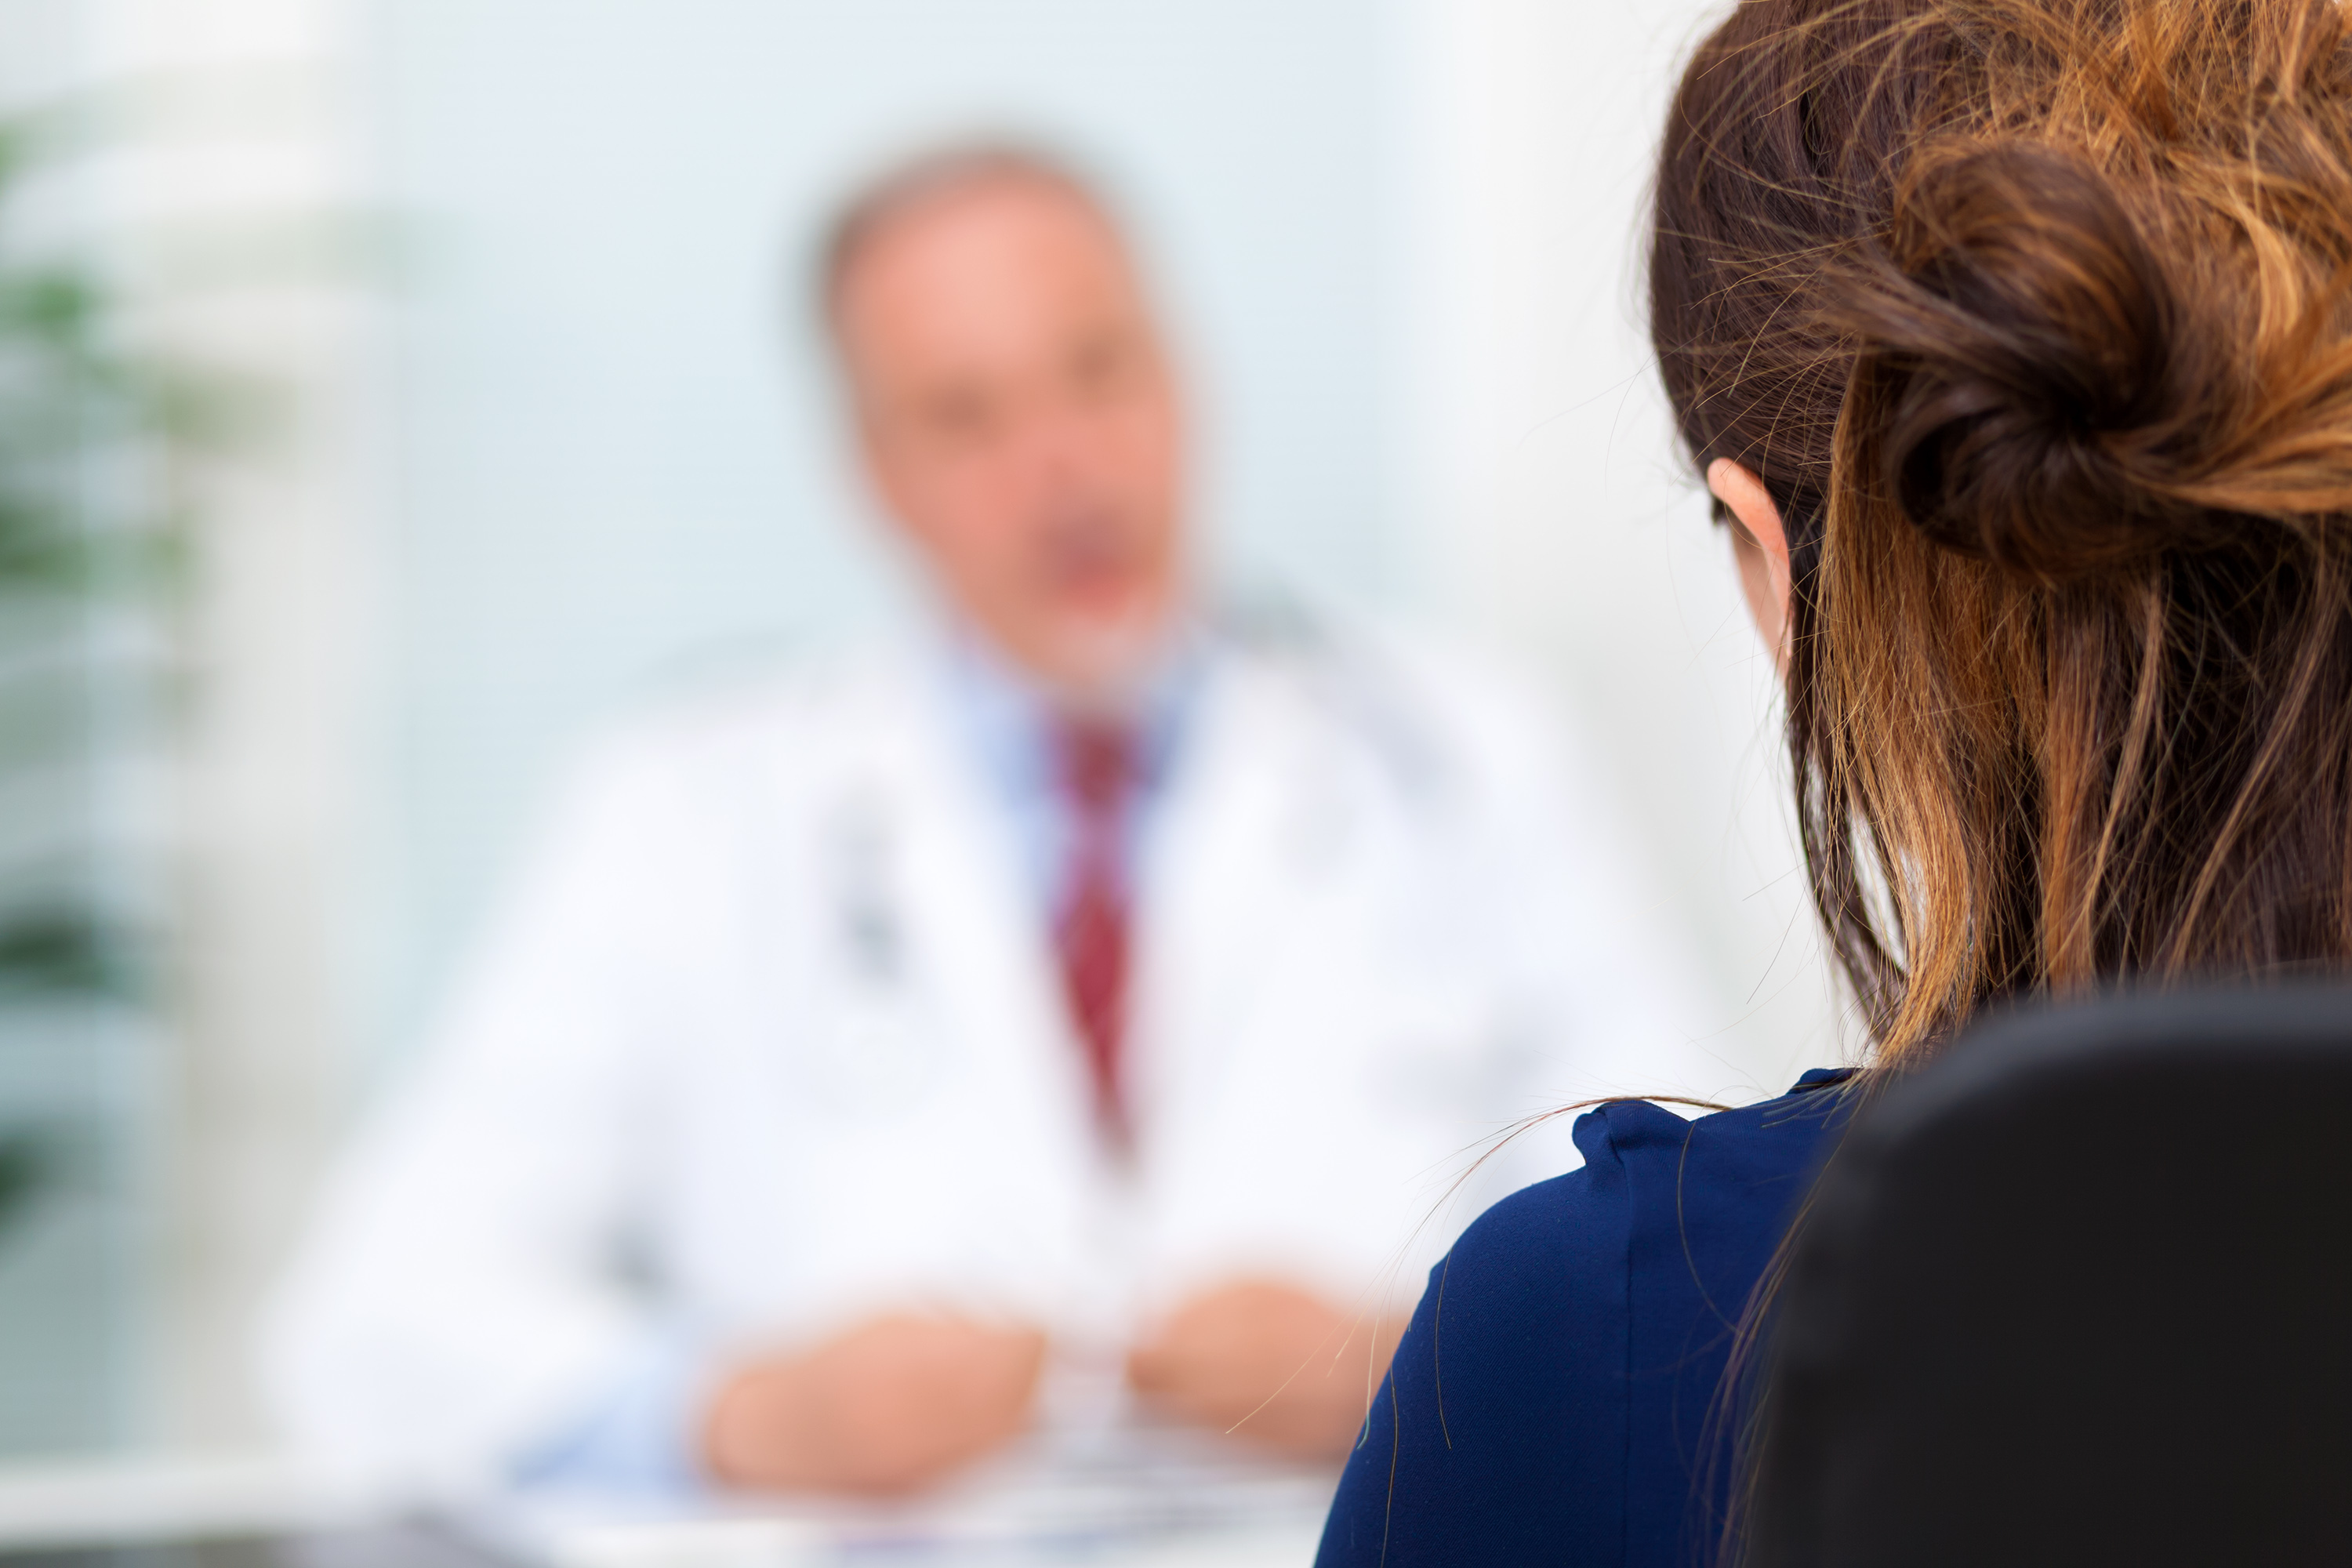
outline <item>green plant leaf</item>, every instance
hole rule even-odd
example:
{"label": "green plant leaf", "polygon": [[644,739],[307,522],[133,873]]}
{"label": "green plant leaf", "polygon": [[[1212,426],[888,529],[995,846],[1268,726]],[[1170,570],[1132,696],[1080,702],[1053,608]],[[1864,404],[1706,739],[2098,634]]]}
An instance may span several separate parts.
{"label": "green plant leaf", "polygon": [[26,1219],[45,1190],[56,1184],[57,1164],[53,1142],[40,1128],[21,1126],[0,1131],[0,1244]]}
{"label": "green plant leaf", "polygon": [[144,992],[143,976],[135,956],[140,949],[130,933],[86,910],[63,905],[25,910],[0,920],[0,994],[135,997]]}

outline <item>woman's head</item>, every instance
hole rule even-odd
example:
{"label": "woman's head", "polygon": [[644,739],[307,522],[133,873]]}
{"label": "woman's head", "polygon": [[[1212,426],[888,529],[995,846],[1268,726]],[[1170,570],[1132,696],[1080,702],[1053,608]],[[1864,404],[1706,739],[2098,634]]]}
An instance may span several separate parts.
{"label": "woman's head", "polygon": [[1789,549],[1786,657],[1800,816],[1816,899],[1879,1040],[1895,1057],[1930,1044],[1987,997],[2140,974],[2247,973],[2352,959],[2352,35],[2336,0],[1748,0],[1697,51],[1671,110],[1658,181],[1651,270],[1653,337],[1685,442],[1702,470],[1758,480]]}

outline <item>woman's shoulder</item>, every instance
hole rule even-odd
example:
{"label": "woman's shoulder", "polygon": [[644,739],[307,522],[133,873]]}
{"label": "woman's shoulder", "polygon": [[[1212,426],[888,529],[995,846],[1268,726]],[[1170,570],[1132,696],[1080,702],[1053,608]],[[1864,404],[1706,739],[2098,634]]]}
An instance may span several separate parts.
{"label": "woman's shoulder", "polygon": [[1753,1175],[1780,1175],[1792,1164],[1805,1168],[1820,1151],[1825,1134],[1843,1126],[1853,1104],[1853,1068],[1817,1068],[1804,1073],[1788,1093],[1760,1102],[1686,1120],[1648,1101],[1613,1101],[1580,1119],[1576,1138],[1588,1161],[1605,1157],[1645,1175],[1661,1164],[1671,1165],[1678,1184],[1687,1194],[1694,1184],[1738,1183]]}
{"label": "woman's shoulder", "polygon": [[1575,1130],[1586,1163],[1564,1175],[1524,1188],[1486,1209],[1434,1269],[1339,1489],[1319,1561],[1325,1567],[1464,1561],[1670,1561],[1694,1473],[1686,1436],[1704,1431],[1727,1336],[1697,1332],[1711,1300],[1738,1309],[1848,1097],[1834,1091],[1846,1074],[1812,1073],[1786,1097],[1689,1121],[1648,1101],[1612,1101],[1580,1117]]}
{"label": "woman's shoulder", "polygon": [[1789,1094],[1690,1120],[1643,1099],[1609,1101],[1580,1116],[1573,1133],[1586,1163],[1576,1170],[1521,1189],[1496,1203],[1466,1229],[1454,1248],[1452,1261],[1554,1275],[1575,1268],[1572,1255],[1589,1248],[1600,1229],[1617,1240],[1664,1202],[1680,1221],[1692,1222],[1720,1207],[1749,1209],[1759,1201],[1786,1203],[1813,1173],[1828,1134],[1843,1125],[1850,1111],[1853,1068],[1824,1068],[1806,1072]]}
{"label": "woman's shoulder", "polygon": [[1489,1521],[1489,1560],[1517,1560],[1572,1541],[1601,1546],[1599,1561],[1666,1562],[1680,1551],[1694,1476],[1710,1473],[1700,1451],[1735,1321],[1851,1104],[1846,1072],[1811,1072],[1786,1096],[1690,1121],[1650,1101],[1612,1101],[1580,1117],[1574,1131],[1586,1163],[1497,1202],[1466,1230],[1437,1270],[1396,1363],[1397,1497],[1446,1501],[1434,1514],[1456,1521],[1474,1513]]}

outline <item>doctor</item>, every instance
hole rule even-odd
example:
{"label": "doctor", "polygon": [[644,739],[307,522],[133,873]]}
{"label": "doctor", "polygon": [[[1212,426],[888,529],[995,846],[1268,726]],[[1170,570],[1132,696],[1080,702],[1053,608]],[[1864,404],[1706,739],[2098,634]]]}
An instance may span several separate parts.
{"label": "doctor", "polygon": [[1517,1116],[1606,1088],[1674,1088],[1671,972],[1631,942],[1623,872],[1525,712],[1486,682],[1418,647],[1328,625],[1217,617],[1192,595],[1181,404],[1169,354],[1120,233],[1076,178],[1031,155],[980,150],[933,157],[873,186],[846,211],[827,253],[823,295],[870,483],[936,591],[937,629],[638,723],[587,760],[415,1079],[346,1158],[269,1317],[265,1372],[289,1426],[343,1458],[420,1488],[545,1479],[872,1491],[914,1488],[1004,1443],[1035,1420],[1171,1419],[1303,1455],[1343,1452],[1394,1333],[1382,1310],[1451,1234],[1439,1205],[1462,1151]]}

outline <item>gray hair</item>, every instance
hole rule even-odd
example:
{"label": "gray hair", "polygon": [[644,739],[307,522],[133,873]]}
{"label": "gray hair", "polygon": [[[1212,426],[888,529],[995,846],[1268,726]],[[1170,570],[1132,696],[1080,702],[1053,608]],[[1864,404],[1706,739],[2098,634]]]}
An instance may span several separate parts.
{"label": "gray hair", "polygon": [[979,140],[936,146],[890,164],[859,183],[836,206],[816,254],[814,301],[820,321],[838,347],[840,294],[849,273],[876,236],[908,213],[951,195],[994,184],[1041,186],[1069,195],[1123,237],[1125,225],[1096,181],[1066,157],[1035,145],[1010,140]]}

